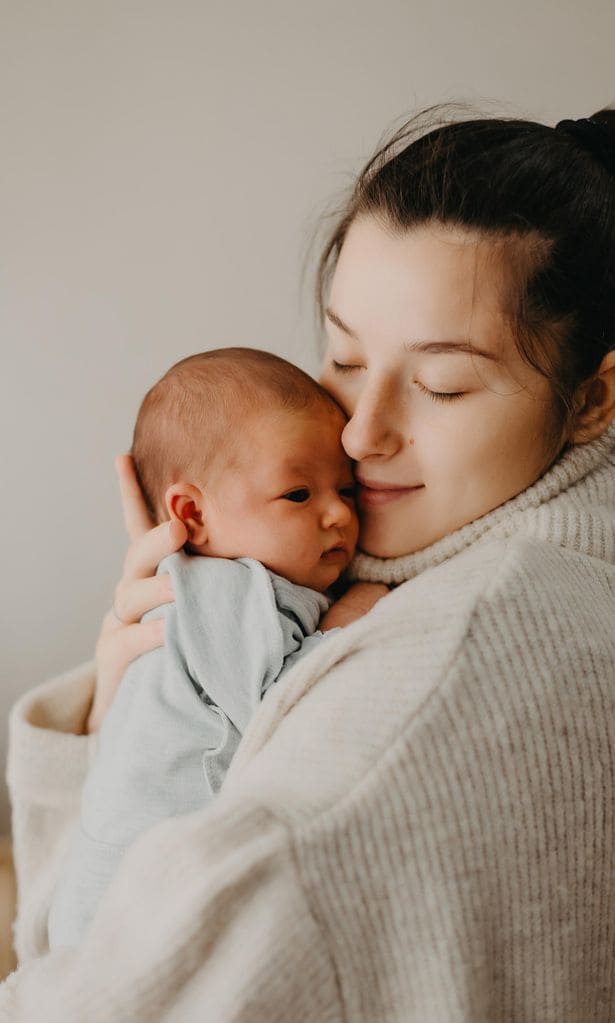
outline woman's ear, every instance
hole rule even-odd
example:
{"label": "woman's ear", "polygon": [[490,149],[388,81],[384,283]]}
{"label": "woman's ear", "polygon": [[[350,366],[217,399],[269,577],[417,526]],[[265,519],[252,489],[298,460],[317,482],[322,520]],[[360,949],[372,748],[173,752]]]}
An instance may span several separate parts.
{"label": "woman's ear", "polygon": [[165,493],[165,504],[171,520],[177,520],[184,524],[188,532],[188,542],[195,546],[201,546],[207,542],[207,532],[204,514],[204,494],[196,485],[180,482],[170,486]]}
{"label": "woman's ear", "polygon": [[597,374],[579,389],[577,400],[578,407],[572,429],[571,442],[577,444],[582,444],[595,439],[601,435],[615,418],[615,350],[611,350],[603,359]]}

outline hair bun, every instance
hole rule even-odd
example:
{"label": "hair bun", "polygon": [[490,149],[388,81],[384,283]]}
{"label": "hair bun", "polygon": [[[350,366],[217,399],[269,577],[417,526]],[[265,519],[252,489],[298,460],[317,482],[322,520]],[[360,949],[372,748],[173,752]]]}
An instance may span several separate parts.
{"label": "hair bun", "polygon": [[590,117],[576,120],[562,120],[556,126],[555,130],[571,136],[594,160],[602,165],[615,178],[615,110],[604,110]]}

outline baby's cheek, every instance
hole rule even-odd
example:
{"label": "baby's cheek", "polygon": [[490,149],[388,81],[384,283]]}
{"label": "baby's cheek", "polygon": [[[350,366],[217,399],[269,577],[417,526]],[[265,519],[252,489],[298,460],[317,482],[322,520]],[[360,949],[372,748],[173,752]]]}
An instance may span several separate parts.
{"label": "baby's cheek", "polygon": [[351,543],[353,547],[357,544],[359,535],[360,527],[360,522],[358,514],[354,514],[353,519],[351,526],[352,535],[351,536]]}

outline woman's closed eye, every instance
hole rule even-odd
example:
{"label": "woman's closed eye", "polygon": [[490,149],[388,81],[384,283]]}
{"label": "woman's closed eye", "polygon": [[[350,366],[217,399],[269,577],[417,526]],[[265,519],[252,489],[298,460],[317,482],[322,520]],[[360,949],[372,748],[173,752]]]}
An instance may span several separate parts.
{"label": "woman's closed eye", "polygon": [[466,392],[460,391],[443,392],[431,390],[418,381],[414,381],[419,390],[431,399],[432,401],[445,403],[462,398]]}
{"label": "woman's closed eye", "polygon": [[360,364],[352,364],[340,362],[332,358],[331,362],[331,366],[334,372],[342,374],[357,371],[363,368]]}
{"label": "woman's closed eye", "polygon": [[[447,392],[431,390],[418,381],[414,381],[419,390],[435,402],[447,403],[462,398],[466,392],[462,391]],[[342,363],[336,360],[331,360],[331,367],[335,373],[342,375],[357,372],[364,368],[361,364]]]}
{"label": "woman's closed eye", "polygon": [[304,503],[310,498],[310,492],[308,488],[298,488],[283,495],[283,499],[296,503]]}

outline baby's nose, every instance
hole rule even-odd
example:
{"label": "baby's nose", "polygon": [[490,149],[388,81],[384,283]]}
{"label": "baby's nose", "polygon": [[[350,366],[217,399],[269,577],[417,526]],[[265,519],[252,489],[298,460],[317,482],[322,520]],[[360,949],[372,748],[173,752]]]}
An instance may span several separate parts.
{"label": "baby's nose", "polygon": [[350,521],[352,513],[348,503],[336,492],[326,504],[322,517],[325,528],[330,528],[333,526],[346,526]]}

